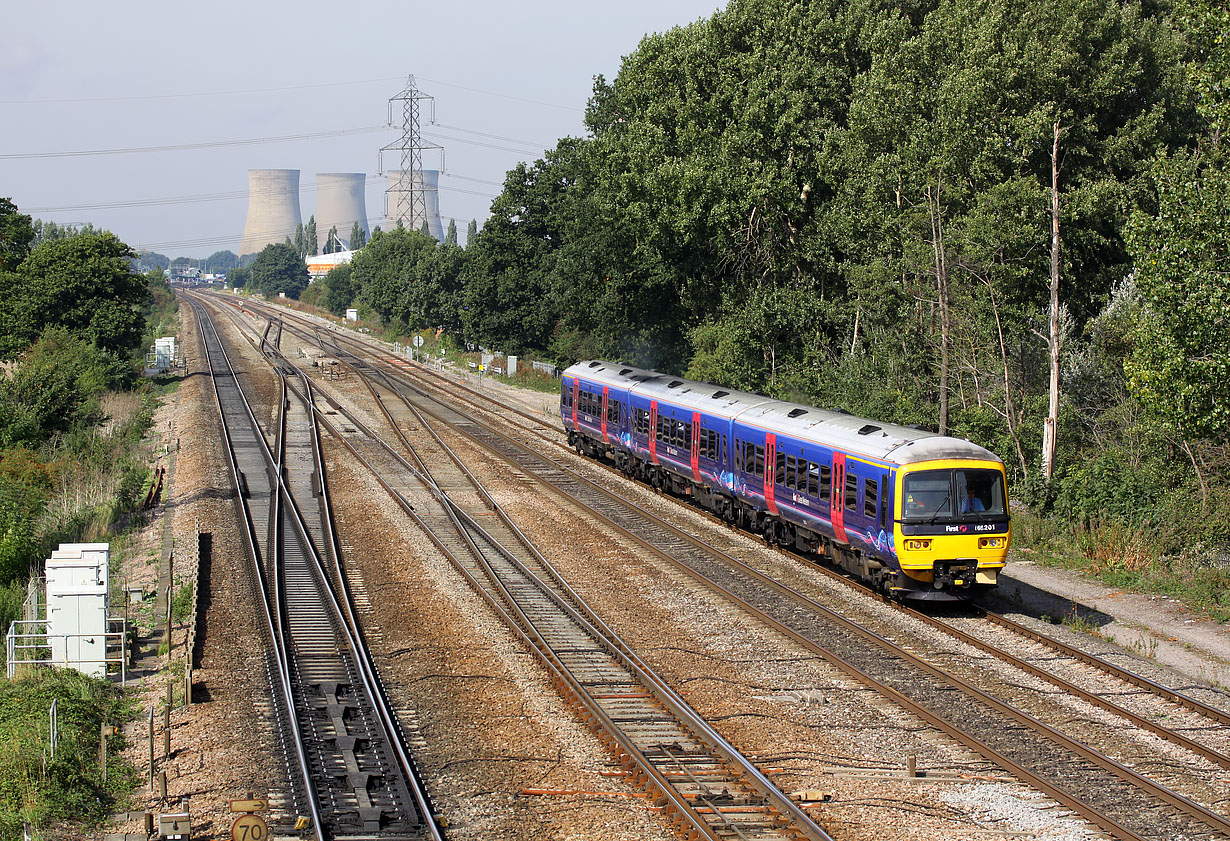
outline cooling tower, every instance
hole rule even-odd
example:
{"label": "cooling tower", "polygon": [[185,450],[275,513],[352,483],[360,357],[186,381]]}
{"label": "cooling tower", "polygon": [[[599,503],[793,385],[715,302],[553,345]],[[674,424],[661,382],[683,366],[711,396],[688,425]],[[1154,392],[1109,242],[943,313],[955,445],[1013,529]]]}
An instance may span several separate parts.
{"label": "cooling tower", "polygon": [[240,256],[257,253],[269,244],[284,242],[288,236],[293,239],[297,228],[302,222],[299,201],[299,171],[288,169],[249,170],[249,204],[243,237],[239,252]]}
{"label": "cooling tower", "polygon": [[[439,241],[443,241],[444,233],[439,210],[439,189],[438,184],[439,172],[435,170],[423,170],[422,184],[414,183],[418,179],[413,179],[412,183],[422,191],[425,199],[426,217],[429,233]],[[386,196],[387,205],[386,211],[390,228],[395,227],[399,217],[399,200],[401,193],[399,186],[402,171],[392,170],[387,172],[389,186]],[[405,218],[401,220],[405,228],[420,231],[424,220],[419,216],[413,219]]]}
{"label": "cooling tower", "polygon": [[316,177],[317,191],[316,229],[319,247],[323,249],[331,229],[335,226],[341,242],[350,250],[353,246],[350,240],[354,225],[357,221],[366,239],[369,232],[365,209],[365,173],[318,173]]}

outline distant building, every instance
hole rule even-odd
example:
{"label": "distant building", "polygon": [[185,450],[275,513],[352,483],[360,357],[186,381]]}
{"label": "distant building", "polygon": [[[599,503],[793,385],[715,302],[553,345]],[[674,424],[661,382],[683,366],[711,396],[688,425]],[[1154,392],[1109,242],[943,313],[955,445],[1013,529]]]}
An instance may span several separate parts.
{"label": "distant building", "polygon": [[309,255],[305,259],[309,274],[313,280],[321,278],[338,265],[348,264],[352,259],[356,251],[348,250],[319,255]]}

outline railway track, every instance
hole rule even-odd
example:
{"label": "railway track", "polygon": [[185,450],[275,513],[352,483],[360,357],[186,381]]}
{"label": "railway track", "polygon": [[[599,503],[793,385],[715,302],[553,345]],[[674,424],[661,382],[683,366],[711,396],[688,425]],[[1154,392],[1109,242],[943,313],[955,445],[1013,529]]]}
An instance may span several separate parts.
{"label": "railway track", "polygon": [[287,378],[298,375],[275,347],[280,334],[267,330],[259,345],[278,373],[280,407],[274,447],[270,448],[240,384],[211,317],[197,299],[192,298],[202,329],[250,548],[252,566],[269,642],[266,652],[279,714],[297,818],[279,829],[287,833],[306,828],[320,841],[442,838],[362,642],[335,590],[314,536],[336,556],[327,504],[327,495],[310,397],[288,385]]}
{"label": "railway track", "polygon": [[[1017,727],[1005,727],[1003,722],[979,718],[987,726],[978,730],[994,730],[1008,736],[1004,751],[991,744],[971,745],[980,752],[1078,809],[1096,823],[1119,837],[1150,837],[1153,832],[1170,832],[1197,837],[1210,834],[1224,834],[1230,825],[1219,815],[1171,792],[1117,763],[1049,728],[1042,728],[1047,738],[1074,754],[1068,757],[1044,756],[1021,757],[1033,765],[1053,768],[1049,780],[1027,771],[1025,766],[1011,759],[1011,743],[1022,736],[1021,726],[1038,730],[1041,723],[989,697],[980,697],[979,701],[1015,719]],[[1139,809],[1130,804],[1134,794],[1121,788],[1124,781],[1157,801],[1152,804],[1143,804],[1144,810],[1156,812],[1162,802],[1172,811],[1167,818],[1144,824],[1135,819],[1138,829],[1129,827]],[[930,690],[907,682],[907,691],[894,693],[898,701],[945,729],[933,716],[926,716],[927,709],[908,696],[910,692],[926,697]],[[1065,788],[1086,791],[1101,800],[1101,816],[1065,795]],[[1225,757],[1215,751],[1203,750],[1180,734],[1170,732],[1171,740],[1225,767]],[[830,614],[827,619],[861,635],[861,643],[875,642],[874,636],[840,621],[840,617]],[[477,425],[468,418],[455,419],[456,428],[472,432]],[[932,696],[930,707],[952,708],[952,697],[941,702]],[[843,659],[848,667],[857,660],[857,651]],[[938,674],[931,668],[932,676],[951,681],[951,676]],[[914,665],[926,673],[928,665],[915,660]],[[761,588],[780,585],[760,579]],[[965,686],[963,690],[977,698],[973,687]],[[881,652],[895,647],[882,641]],[[819,635],[800,634],[804,642]],[[886,690],[901,689],[887,684],[880,688]],[[796,631],[789,626],[781,625],[781,631]],[[511,461],[523,461],[505,451]],[[976,711],[964,708],[967,718]],[[556,476],[551,478],[552,484],[561,484]],[[1116,812],[1124,822],[1116,824]],[[819,605],[812,605],[813,609],[823,613]],[[721,572],[709,578],[722,578]],[[893,691],[886,691],[888,697],[894,697]],[[866,682],[869,675],[863,674],[862,679]],[[767,610],[763,616],[772,618]],[[1099,706],[1114,708],[1104,703]],[[493,446],[489,438],[486,445]]]}
{"label": "railway track", "polygon": [[[779,629],[869,685],[877,685],[884,693],[987,757],[1077,810],[1116,837],[1224,837],[1230,828],[1224,817],[1181,796],[993,698],[980,697],[973,686],[955,686],[951,676],[940,673],[917,657],[910,665],[918,674],[931,674],[924,682],[898,674],[885,681],[871,675],[878,663],[869,663],[867,672],[858,668],[860,649],[875,651],[880,661],[887,652],[899,662],[910,661],[912,657],[867,629],[858,629],[839,616],[747,568],[737,574],[747,580],[737,581],[726,571],[685,560],[681,563],[699,577],[720,581],[732,599],[742,596],[746,609],[756,610],[757,590],[802,601],[811,613],[859,640],[853,650],[842,651],[841,638],[818,628],[800,628],[798,622],[783,622],[769,610],[760,611],[767,622],[777,622]],[[530,452],[524,443],[512,442],[475,422],[472,411],[452,416],[455,429],[482,440],[487,448],[576,498],[587,498],[585,506],[623,528],[628,506],[558,465],[546,463],[540,452]],[[1225,768],[1225,756],[1163,727],[1165,738]],[[642,530],[635,539],[672,557],[677,564],[694,549],[667,546]],[[1201,712],[1208,706],[1161,686],[1155,690],[1159,695]],[[1005,734],[1000,745],[971,739],[959,729]],[[1021,752],[1016,742],[1050,743],[1048,751]],[[952,719],[979,722],[976,728],[953,728]],[[1116,706],[1100,698],[1091,702],[1120,715]],[[719,566],[737,570],[741,563],[727,556]],[[950,696],[957,688],[965,699],[976,699],[974,706]],[[541,421],[530,417],[522,427],[530,432]],[[1125,718],[1142,727],[1142,718],[1121,711]],[[1026,737],[1027,728],[1043,734],[1044,739]],[[423,400],[427,394],[419,383],[413,391]],[[1079,792],[1096,806],[1083,803],[1071,791]],[[947,683],[948,689],[936,692],[935,682]],[[674,538],[686,544],[692,539],[681,533]],[[658,522],[648,531],[662,531],[664,523]],[[935,709],[945,709],[947,716],[935,716]],[[1206,708],[1216,721],[1217,708]],[[1050,769],[1041,775],[1030,768]],[[829,649],[817,642],[828,638]],[[480,401],[471,397],[471,408]],[[1053,675],[1043,677],[1056,684]]]}
{"label": "railway track", "polygon": [[[352,456],[372,471],[406,513],[418,523],[470,583],[538,655],[560,691],[638,787],[646,789],[683,835],[694,838],[829,839],[828,835],[702,719],[603,624],[501,512],[484,489],[418,417],[408,423],[404,412],[400,422],[405,457],[334,401],[328,404],[347,420],[346,428],[324,421],[348,447]],[[400,413],[377,397],[390,416]]]}

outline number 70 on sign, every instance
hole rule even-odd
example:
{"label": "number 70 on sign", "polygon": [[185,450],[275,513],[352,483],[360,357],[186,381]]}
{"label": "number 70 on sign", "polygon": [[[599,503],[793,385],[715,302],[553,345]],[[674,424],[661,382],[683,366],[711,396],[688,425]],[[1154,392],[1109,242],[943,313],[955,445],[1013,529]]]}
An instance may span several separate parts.
{"label": "number 70 on sign", "polygon": [[269,841],[269,832],[266,822],[256,814],[244,814],[234,820],[231,835],[232,841]]}

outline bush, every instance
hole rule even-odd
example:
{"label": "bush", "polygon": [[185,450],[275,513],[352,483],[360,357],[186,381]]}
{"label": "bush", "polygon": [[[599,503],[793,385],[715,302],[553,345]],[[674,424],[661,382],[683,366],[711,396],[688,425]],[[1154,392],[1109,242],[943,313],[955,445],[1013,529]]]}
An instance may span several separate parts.
{"label": "bush", "polygon": [[[122,699],[119,688],[75,671],[39,669],[17,680],[0,680],[0,837],[19,838],[26,820],[37,828],[69,820],[91,828],[100,825],[137,781],[136,771],[119,755],[124,745],[123,736],[108,737],[107,780],[104,784],[98,763],[101,724],[120,725],[134,716],[133,706]],[[60,740],[53,760],[50,756],[48,713],[53,700],[57,701]]]}

